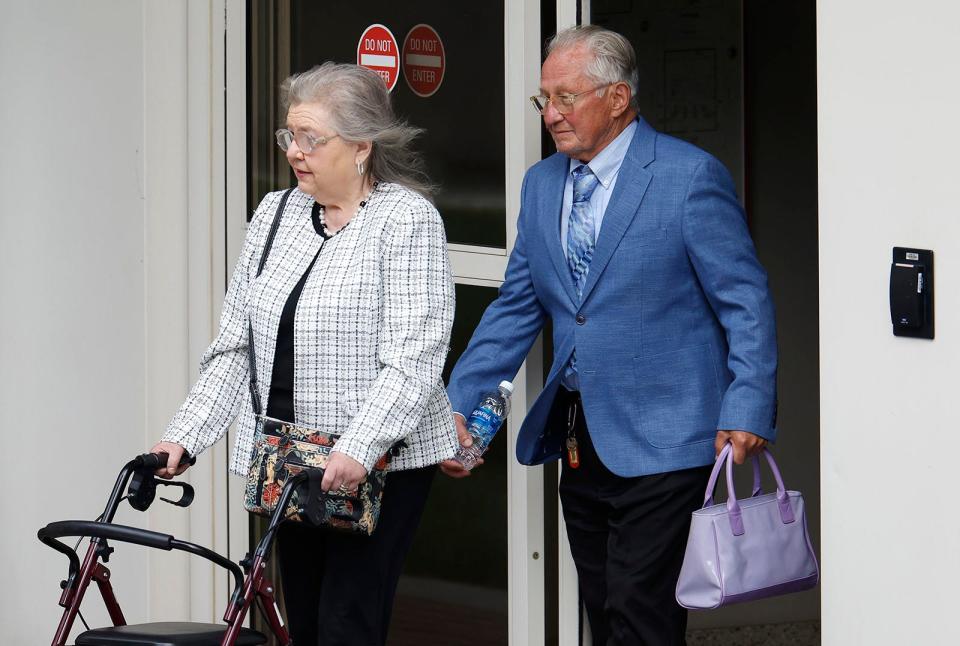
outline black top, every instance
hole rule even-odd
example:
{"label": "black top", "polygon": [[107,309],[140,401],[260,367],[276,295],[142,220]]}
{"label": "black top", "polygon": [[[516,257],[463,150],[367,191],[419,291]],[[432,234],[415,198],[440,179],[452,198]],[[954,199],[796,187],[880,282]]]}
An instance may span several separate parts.
{"label": "black top", "polygon": [[311,219],[315,230],[323,239],[321,246],[299,281],[290,294],[284,306],[279,322],[266,416],[295,423],[293,392],[294,384],[294,322],[297,305],[306,281],[326,241],[331,237],[326,231],[320,217],[320,205],[315,203],[312,210]]}

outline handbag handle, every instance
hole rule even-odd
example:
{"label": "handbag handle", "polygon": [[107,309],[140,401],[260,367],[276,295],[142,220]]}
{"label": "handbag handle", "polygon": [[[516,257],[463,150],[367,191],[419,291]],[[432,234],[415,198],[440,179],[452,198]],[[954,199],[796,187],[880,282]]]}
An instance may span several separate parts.
{"label": "handbag handle", "polygon": [[[703,505],[704,508],[714,505],[713,494],[717,478],[724,463],[720,459],[719,455],[717,461],[711,474]],[[758,497],[762,492],[759,456],[754,455],[751,460],[753,475],[753,483],[751,493],[751,497]],[[726,449],[733,446],[729,443],[727,443],[721,452],[721,456]]]}
{"label": "handbag handle", "polygon": [[[733,463],[732,444],[728,443],[724,447],[717,459],[708,482],[705,498],[705,508],[708,501],[712,504],[714,492],[720,469],[725,465],[728,491],[728,497],[726,505],[733,535],[738,536],[745,534],[745,529],[743,525],[741,508],[737,500],[733,480]],[[785,525],[795,521],[795,516],[780,471],[772,454],[768,449],[764,448],[763,453],[777,483],[777,490],[776,494],[781,520]],[[758,468],[759,459],[755,457],[755,467]]]}

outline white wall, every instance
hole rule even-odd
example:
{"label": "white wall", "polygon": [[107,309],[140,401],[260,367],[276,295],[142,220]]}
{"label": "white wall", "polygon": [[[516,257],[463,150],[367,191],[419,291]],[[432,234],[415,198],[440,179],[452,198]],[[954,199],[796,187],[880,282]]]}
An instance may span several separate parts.
{"label": "white wall", "polygon": [[[823,644],[831,646],[923,644],[927,646],[960,643],[960,624],[956,622],[960,563],[960,516],[952,510],[960,441],[957,370],[960,366],[960,221],[957,204],[960,95],[956,64],[960,57],[960,41],[956,37],[960,5],[930,0],[908,3],[885,0],[831,0],[818,5],[820,296],[822,467]],[[892,246],[930,248],[936,252],[936,341],[892,337],[886,287]]]}
{"label": "white wall", "polygon": [[[202,347],[209,340],[222,292],[223,230],[222,142],[222,2],[199,0],[99,0],[80,3],[63,0],[2,0],[0,7],[0,291],[0,405],[5,458],[0,474],[0,547],[8,583],[0,594],[0,642],[38,644],[52,637],[60,612],[58,583],[66,573],[66,559],[36,541],[36,530],[51,520],[98,516],[122,463],[155,442],[193,377]],[[189,567],[185,558],[119,545],[109,565],[126,620],[214,618],[210,566]],[[127,507],[118,514],[118,522],[148,526],[209,545],[225,546],[223,511],[212,504],[215,487],[222,484],[222,447],[216,470],[208,460],[193,470],[199,498],[189,513],[167,507],[145,517]],[[91,625],[109,623],[93,586],[83,611]]]}
{"label": "white wall", "polygon": [[[140,39],[141,3],[6,2],[0,24],[0,88],[0,140],[4,141],[0,177],[0,410],[4,411],[3,437],[7,456],[0,472],[0,490],[18,494],[2,496],[0,550],[16,588],[6,587],[0,607],[0,629],[7,643],[37,643],[37,635],[53,636],[57,618],[58,581],[66,576],[65,559],[36,541],[36,530],[53,519],[93,518],[101,512],[122,459],[142,450],[144,443],[144,353],[143,54]],[[131,619],[146,614],[145,563],[138,552],[133,559],[118,554],[111,566]],[[102,605],[87,604],[87,621],[106,623]]]}

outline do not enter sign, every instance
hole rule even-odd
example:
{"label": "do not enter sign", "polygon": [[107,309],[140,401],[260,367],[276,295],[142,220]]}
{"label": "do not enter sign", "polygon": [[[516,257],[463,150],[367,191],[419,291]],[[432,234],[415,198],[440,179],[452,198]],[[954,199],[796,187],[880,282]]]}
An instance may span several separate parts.
{"label": "do not enter sign", "polygon": [[400,64],[398,45],[394,36],[388,28],[380,24],[372,24],[364,31],[358,43],[357,50],[357,64],[368,68],[379,74],[386,84],[388,91],[392,91],[398,81]]}
{"label": "do not enter sign", "polygon": [[404,77],[411,90],[420,97],[428,97],[434,94],[439,88],[443,79],[445,68],[445,54],[442,42],[438,34],[431,26],[424,24],[418,24],[409,31],[405,38],[402,49]]}

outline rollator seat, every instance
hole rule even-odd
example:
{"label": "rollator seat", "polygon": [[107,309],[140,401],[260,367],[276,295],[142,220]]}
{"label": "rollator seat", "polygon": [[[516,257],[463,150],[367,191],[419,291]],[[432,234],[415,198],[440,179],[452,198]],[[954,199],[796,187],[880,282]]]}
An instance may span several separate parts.
{"label": "rollator seat", "polygon": [[[227,629],[227,625],[187,622],[155,622],[142,624],[101,628],[87,631],[79,635],[75,642],[76,646],[115,646],[119,645],[132,646],[219,646]],[[268,641],[265,635],[252,629],[242,628],[236,642],[237,646],[254,646],[264,644]]]}

